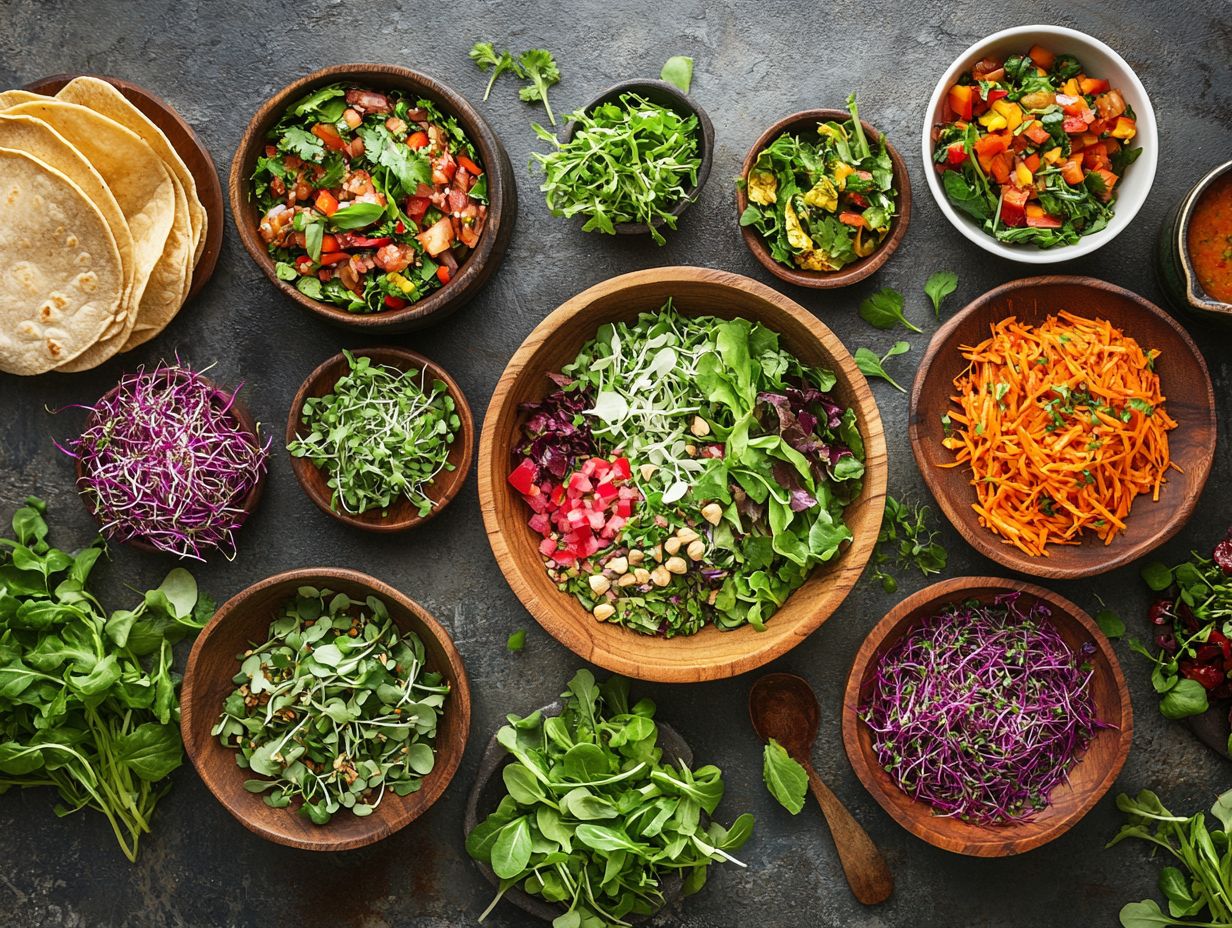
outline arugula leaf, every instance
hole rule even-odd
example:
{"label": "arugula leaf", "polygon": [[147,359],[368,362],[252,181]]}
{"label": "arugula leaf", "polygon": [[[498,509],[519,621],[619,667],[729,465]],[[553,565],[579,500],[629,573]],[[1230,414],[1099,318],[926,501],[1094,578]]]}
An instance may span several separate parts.
{"label": "arugula leaf", "polygon": [[548,88],[560,81],[560,73],[551,53],[543,49],[532,49],[521,54],[517,62],[524,72],[523,76],[528,78],[533,82],[530,86],[522,88],[519,95],[522,100],[527,102],[542,101],[550,123],[554,126],[556,122],[548,98]]}
{"label": "arugula leaf", "polygon": [[925,291],[933,304],[936,318],[940,321],[940,308],[942,301],[956,290],[958,279],[955,273],[947,271],[939,271],[932,274],[925,283]]}
{"label": "arugula leaf", "polygon": [[886,330],[891,329],[900,324],[912,331],[919,333],[922,331],[903,316],[903,295],[891,288],[885,288],[864,299],[859,306],[859,316],[875,328]]}
{"label": "arugula leaf", "polygon": [[771,795],[786,809],[794,815],[799,813],[803,807],[808,788],[808,776],[806,770],[772,737],[766,744],[763,753],[763,779]]}
{"label": "arugula leaf", "polygon": [[863,347],[857,348],[854,356],[857,366],[866,376],[879,378],[885,380],[900,392],[907,392],[904,388],[888,375],[884,368],[884,363],[891,358],[909,352],[910,346],[906,341],[897,341],[883,356],[879,357],[871,350]]}
{"label": "arugula leaf", "polygon": [[694,62],[691,57],[678,55],[669,58],[662,68],[660,76],[661,79],[672,84],[686,94],[690,91]]}
{"label": "arugula leaf", "polygon": [[497,53],[491,42],[475,42],[467,56],[484,72],[491,70],[491,74],[483,98],[486,102],[497,78],[506,71],[511,72],[520,78],[524,76],[522,69],[507,50]]}

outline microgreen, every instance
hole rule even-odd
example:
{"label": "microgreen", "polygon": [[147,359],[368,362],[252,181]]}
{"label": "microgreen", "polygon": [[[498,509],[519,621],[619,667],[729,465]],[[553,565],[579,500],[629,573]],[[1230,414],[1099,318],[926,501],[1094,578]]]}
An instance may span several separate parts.
{"label": "microgreen", "polygon": [[437,672],[426,669],[424,645],[415,633],[400,631],[382,600],[370,595],[361,604],[345,594],[304,585],[270,624],[267,639],[238,655],[237,689],[225,698],[222,712],[212,732],[226,747],[237,748],[236,763],[261,777],[245,781],[247,791],[265,794],[264,801],[273,808],[286,808],[297,802],[301,814],[320,826],[343,808],[360,817],[372,814],[387,790],[403,797],[418,790],[435,763],[433,742],[450,687]]}
{"label": "microgreen", "polygon": [[509,635],[506,644],[506,649],[508,653],[518,653],[524,650],[527,636],[525,629],[517,629]]}
{"label": "microgreen", "polygon": [[520,75],[530,79],[531,85],[520,89],[520,99],[527,102],[541,101],[551,124],[557,125],[548,98],[548,89],[560,80],[560,72],[551,53],[543,49],[533,49],[522,53],[517,61],[521,69]]}
{"label": "microgreen", "polygon": [[859,306],[859,316],[875,328],[885,330],[893,329],[896,325],[901,325],[916,333],[923,331],[903,316],[903,295],[891,288],[885,288],[864,299]]}
{"label": "microgreen", "polygon": [[897,579],[883,569],[883,565],[892,563],[900,569],[915,568],[924,576],[940,573],[946,566],[948,557],[946,550],[937,540],[938,534],[929,524],[929,506],[900,501],[887,495],[877,547],[871,560],[873,567],[873,578],[879,582],[887,593],[896,592],[898,584]]}
{"label": "microgreen", "polygon": [[883,379],[899,391],[904,393],[907,391],[885,371],[884,365],[889,359],[910,351],[910,345],[905,341],[898,341],[883,355],[879,357],[870,349],[863,347],[857,348],[854,356],[858,369],[867,376]]}
{"label": "microgreen", "polygon": [[763,755],[763,779],[769,792],[784,808],[794,815],[799,813],[803,808],[808,788],[808,776],[805,770],[786,750],[779,742],[772,738],[765,744]]}
{"label": "microgreen", "polygon": [[691,57],[678,55],[668,59],[661,70],[660,78],[674,85],[684,93],[689,94],[693,72],[694,62]]}
{"label": "microgreen", "polygon": [[937,319],[940,320],[940,311],[941,305],[945,298],[956,290],[958,280],[957,275],[949,271],[939,271],[932,274],[925,283],[924,290],[931,300]]}
{"label": "microgreen", "polygon": [[489,98],[493,85],[499,76],[507,71],[512,73],[519,77],[524,76],[521,67],[507,50],[497,53],[491,42],[476,42],[467,54],[482,72],[492,71],[483,98],[486,102]]}
{"label": "microgreen", "polygon": [[303,409],[304,429],[287,447],[293,457],[306,457],[326,474],[333,508],[355,514],[378,508],[386,511],[398,498],[405,498],[418,508],[420,516],[428,515],[434,504],[427,493],[438,473],[454,469],[447,458],[461,424],[454,402],[442,380],[427,381],[426,370],[401,371],[343,351],[349,366],[328,395],[306,399]]}

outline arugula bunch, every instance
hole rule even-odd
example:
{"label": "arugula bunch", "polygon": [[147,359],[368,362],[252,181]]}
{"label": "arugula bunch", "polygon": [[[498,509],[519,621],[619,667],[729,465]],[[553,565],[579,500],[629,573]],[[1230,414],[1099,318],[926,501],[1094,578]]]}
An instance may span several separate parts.
{"label": "arugula bunch", "polygon": [[481,921],[509,888],[518,886],[532,895],[562,906],[562,914],[553,921],[554,928],[599,928],[630,925],[632,917],[649,915],[664,906],[666,881],[682,878],[685,896],[703,888],[710,864],[720,862],[742,863],[731,856],[752,835],[753,817],[744,813],[727,829],[710,819],[725,793],[721,770],[709,764],[692,770],[688,764],[667,762],[659,745],[654,703],[647,698],[631,704],[627,679],[615,676],[598,685],[589,670],[579,670],[566,687],[559,716],[510,716],[496,737],[512,758],[501,771],[506,793],[494,811],[468,834],[465,845],[470,856],[490,866],[501,881],[499,891]]}
{"label": "arugula bunch", "polygon": [[87,586],[90,573],[105,549],[100,539],[72,554],[50,545],[43,501],[32,498],[12,518],[13,538],[0,538],[0,794],[13,787],[53,786],[61,797],[55,811],[60,817],[90,807],[105,815],[125,856],[134,862],[141,834],[148,832],[156,802],[170,787],[162,781],[182,763],[178,696],[179,675],[173,671],[172,644],[197,633],[213,613],[213,602],[199,594],[191,574],[181,568],[173,569],[158,588],[145,593],[139,605],[108,614]]}
{"label": "arugula bunch", "polygon": [[1181,866],[1170,864],[1160,871],[1158,882],[1159,893],[1166,899],[1168,912],[1164,913],[1154,898],[1126,904],[1119,913],[1120,924],[1125,928],[1163,928],[1167,926],[1191,926],[1195,928],[1232,928],[1232,790],[1222,793],[1211,807],[1210,814],[1222,827],[1210,828],[1202,812],[1187,817],[1175,815],[1166,808],[1154,792],[1144,789],[1136,796],[1121,794],[1117,800],[1117,807],[1128,815],[1129,821],[1105,847],[1111,847],[1130,837],[1143,840],[1165,851]]}

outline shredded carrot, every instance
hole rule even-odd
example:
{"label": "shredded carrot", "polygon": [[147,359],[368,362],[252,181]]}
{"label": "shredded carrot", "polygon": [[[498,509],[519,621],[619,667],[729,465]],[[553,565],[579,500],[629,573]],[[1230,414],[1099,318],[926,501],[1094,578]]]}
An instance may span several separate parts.
{"label": "shredded carrot", "polygon": [[1167,413],[1159,379],[1153,368],[1159,351],[1147,351],[1108,322],[1061,312],[1037,326],[1022,324],[1013,315],[992,326],[990,337],[978,345],[960,347],[969,366],[954,380],[956,409],[949,412],[944,446],[957,454],[953,466],[970,465],[977,501],[972,505],[982,525],[1031,556],[1047,556],[1049,544],[1079,544],[1084,532],[1093,532],[1108,545],[1123,530],[1136,496],[1146,493],[1157,502],[1168,468],[1180,469],[1171,461],[1167,433],[1178,425]]}

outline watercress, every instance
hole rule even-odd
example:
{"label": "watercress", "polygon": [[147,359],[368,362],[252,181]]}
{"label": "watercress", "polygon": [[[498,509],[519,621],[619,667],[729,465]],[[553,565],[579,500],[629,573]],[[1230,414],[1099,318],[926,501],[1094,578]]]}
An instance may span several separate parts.
{"label": "watercress", "polygon": [[919,333],[923,331],[906,319],[903,313],[903,295],[892,288],[885,288],[864,299],[859,306],[859,314],[862,319],[876,328],[884,330],[892,329],[897,325],[901,325],[914,332]]}

